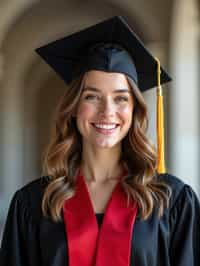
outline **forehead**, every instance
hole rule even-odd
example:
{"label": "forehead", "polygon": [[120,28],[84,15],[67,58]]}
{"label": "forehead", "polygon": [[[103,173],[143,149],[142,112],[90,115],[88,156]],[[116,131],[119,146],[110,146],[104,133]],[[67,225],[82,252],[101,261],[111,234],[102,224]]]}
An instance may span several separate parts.
{"label": "forehead", "polygon": [[93,70],[86,72],[84,76],[84,88],[88,87],[92,87],[97,88],[100,90],[104,90],[105,88],[108,92],[108,90],[121,89],[131,90],[130,86],[126,77],[123,73],[112,72],[108,72],[97,70]]}

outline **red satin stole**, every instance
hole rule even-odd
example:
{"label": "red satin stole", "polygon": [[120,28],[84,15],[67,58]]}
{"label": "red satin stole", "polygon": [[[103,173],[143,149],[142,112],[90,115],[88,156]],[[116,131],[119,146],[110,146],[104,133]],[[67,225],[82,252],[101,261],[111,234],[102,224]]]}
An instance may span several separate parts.
{"label": "red satin stole", "polygon": [[88,190],[84,178],[79,172],[77,179],[75,195],[69,199],[65,201],[63,208],[63,212],[65,227],[67,242],[68,242],[69,266],[130,266],[131,244],[132,233],[137,211],[137,205],[134,203],[128,205],[126,195],[119,181],[113,191],[107,206],[100,229],[99,230],[98,225]]}

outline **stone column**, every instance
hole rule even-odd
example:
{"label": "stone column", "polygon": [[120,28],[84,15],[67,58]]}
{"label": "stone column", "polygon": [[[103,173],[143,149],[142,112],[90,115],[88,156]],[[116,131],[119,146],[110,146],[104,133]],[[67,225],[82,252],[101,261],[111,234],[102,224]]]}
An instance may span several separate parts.
{"label": "stone column", "polygon": [[195,0],[176,0],[174,6],[172,19],[171,40],[171,68],[174,79],[170,92],[170,105],[168,108],[170,115],[170,168],[173,173],[183,179],[193,187],[200,196],[200,184],[199,180],[200,166],[200,133],[199,100],[200,96],[199,91],[199,54],[199,31],[198,8]]}

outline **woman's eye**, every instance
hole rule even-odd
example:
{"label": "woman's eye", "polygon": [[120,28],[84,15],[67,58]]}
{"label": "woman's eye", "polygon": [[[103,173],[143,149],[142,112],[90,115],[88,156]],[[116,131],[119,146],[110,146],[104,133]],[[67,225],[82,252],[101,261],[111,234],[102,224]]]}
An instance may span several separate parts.
{"label": "woman's eye", "polygon": [[129,101],[128,100],[128,98],[124,96],[120,96],[115,99],[120,102],[126,101],[125,102]]}
{"label": "woman's eye", "polygon": [[84,98],[84,99],[89,100],[94,100],[98,99],[98,96],[94,95],[86,95]]}
{"label": "woman's eye", "polygon": [[[87,100],[99,100],[102,98],[100,96],[91,94],[86,94],[88,95],[84,96],[84,99]],[[115,101],[118,102],[127,102],[128,101],[128,97],[124,96],[119,96],[115,98]]]}

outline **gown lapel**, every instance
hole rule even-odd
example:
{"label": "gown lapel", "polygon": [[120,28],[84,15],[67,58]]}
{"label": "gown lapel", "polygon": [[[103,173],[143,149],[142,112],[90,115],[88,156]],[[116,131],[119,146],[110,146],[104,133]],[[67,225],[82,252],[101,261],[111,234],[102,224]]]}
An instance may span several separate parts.
{"label": "gown lapel", "polygon": [[68,242],[69,266],[129,266],[130,264],[131,241],[134,223],[136,218],[137,210],[137,205],[134,203],[127,205],[127,197],[119,181],[113,191],[104,214],[102,225],[99,229],[88,190],[84,178],[79,172],[76,181],[76,191],[74,196],[65,201],[63,208],[63,215],[65,226],[66,235]]}

